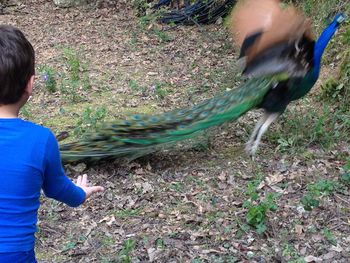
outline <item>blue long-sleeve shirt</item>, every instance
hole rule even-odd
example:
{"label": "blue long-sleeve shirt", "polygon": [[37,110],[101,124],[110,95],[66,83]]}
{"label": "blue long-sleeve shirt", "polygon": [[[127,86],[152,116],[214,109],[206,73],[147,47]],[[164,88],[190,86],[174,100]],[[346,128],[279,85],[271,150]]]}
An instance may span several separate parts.
{"label": "blue long-sleeve shirt", "polygon": [[56,139],[50,130],[30,122],[17,118],[11,119],[0,119],[0,252],[11,252],[28,251],[34,248],[37,217],[37,213],[40,203],[39,199],[42,188],[45,195],[65,203],[70,206],[75,207],[83,203],[85,199],[85,192],[79,187],[75,186],[73,182],[66,176],[62,168],[58,146]]}

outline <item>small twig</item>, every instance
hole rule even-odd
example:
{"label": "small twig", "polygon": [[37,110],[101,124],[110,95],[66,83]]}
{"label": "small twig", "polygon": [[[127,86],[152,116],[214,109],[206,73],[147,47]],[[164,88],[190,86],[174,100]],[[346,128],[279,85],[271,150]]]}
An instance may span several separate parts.
{"label": "small twig", "polygon": [[334,194],[335,197],[348,204],[349,206],[350,204],[350,202],[342,198],[336,194]]}
{"label": "small twig", "polygon": [[329,230],[333,230],[338,228],[338,227],[343,225],[350,226],[350,224],[343,221],[341,222],[338,224],[337,224],[334,226],[328,228]]}

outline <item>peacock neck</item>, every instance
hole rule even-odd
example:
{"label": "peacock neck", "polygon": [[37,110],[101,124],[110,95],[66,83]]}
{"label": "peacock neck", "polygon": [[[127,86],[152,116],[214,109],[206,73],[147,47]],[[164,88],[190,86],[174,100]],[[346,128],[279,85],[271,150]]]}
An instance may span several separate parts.
{"label": "peacock neck", "polygon": [[337,21],[333,21],[327,28],[325,28],[315,44],[314,53],[314,65],[313,76],[317,79],[319,75],[320,71],[322,55],[329,42],[338,28],[339,24]]}
{"label": "peacock neck", "polygon": [[339,25],[336,18],[322,33],[315,44],[314,51],[314,66],[310,72],[304,77],[300,79],[294,79],[291,84],[289,91],[289,97],[291,101],[296,100],[304,96],[309,92],[316,82],[318,78],[320,72],[321,60],[323,53],[330,40],[333,36],[337,29]]}

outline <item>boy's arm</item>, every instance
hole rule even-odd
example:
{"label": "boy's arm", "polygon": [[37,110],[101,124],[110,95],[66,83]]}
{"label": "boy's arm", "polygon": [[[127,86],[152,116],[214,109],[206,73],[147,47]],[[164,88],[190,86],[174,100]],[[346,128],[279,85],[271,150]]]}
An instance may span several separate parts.
{"label": "boy's arm", "polygon": [[86,194],[83,188],[76,186],[65,174],[61,162],[58,144],[53,134],[50,132],[47,143],[46,148],[44,159],[44,171],[43,190],[46,196],[53,198],[59,201],[63,202],[72,207],[76,207],[80,205],[84,202],[86,198]]}

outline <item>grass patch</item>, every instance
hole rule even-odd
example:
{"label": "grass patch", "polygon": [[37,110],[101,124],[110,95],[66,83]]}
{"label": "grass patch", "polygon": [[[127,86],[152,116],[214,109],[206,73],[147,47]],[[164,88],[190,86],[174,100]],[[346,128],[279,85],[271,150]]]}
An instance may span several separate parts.
{"label": "grass patch", "polygon": [[136,208],[138,209],[124,209],[117,211],[113,214],[116,214],[114,215],[120,218],[125,218],[134,217],[140,215],[140,214],[142,210],[141,208]]}
{"label": "grass patch", "polygon": [[248,210],[246,216],[246,221],[249,225],[254,226],[258,234],[260,234],[264,233],[267,229],[266,223],[267,217],[267,212],[269,211],[273,211],[273,212],[277,211],[278,206],[277,205],[275,201],[277,197],[277,195],[271,193],[267,193],[266,197],[264,200],[255,203],[250,201],[245,201],[244,205]]}
{"label": "grass patch", "polygon": [[135,248],[135,246],[136,242],[132,239],[128,239],[123,242],[123,247],[120,251],[118,255],[117,262],[124,263],[130,263],[132,262],[131,253]]}
{"label": "grass patch", "polygon": [[80,118],[77,122],[76,124],[76,128],[74,130],[74,134],[77,136],[81,135],[87,132],[95,131],[97,127],[99,123],[100,123],[105,119],[107,112],[106,108],[103,106],[100,107],[97,107],[95,110],[90,107],[85,108]]}
{"label": "grass patch", "polygon": [[50,93],[53,93],[57,91],[57,80],[56,82],[57,73],[52,67],[45,65],[41,66],[39,66],[39,71],[43,81],[44,81],[44,86],[46,90]]}
{"label": "grass patch", "polygon": [[344,113],[342,109],[333,109],[331,105],[325,104],[320,109],[311,103],[309,99],[303,99],[308,105],[302,109],[293,108],[293,110],[287,110],[277,124],[276,128],[272,130],[267,134],[269,141],[276,146],[276,151],[283,153],[295,154],[305,152],[311,146],[315,145],[326,150],[330,150],[337,146],[338,144],[349,140],[348,131],[350,128],[350,121],[348,117],[348,113]]}
{"label": "grass patch", "polygon": [[83,58],[81,54],[77,52],[70,48],[62,47],[62,56],[59,60],[63,62],[62,69],[57,69],[48,65],[41,65],[38,67],[44,84],[45,89],[50,93],[55,93],[53,92],[59,91],[62,96],[68,100],[68,102],[74,102],[72,103],[80,102],[86,100],[84,97],[84,92],[89,91],[91,87],[90,79],[87,73],[88,65],[87,63],[83,62]]}
{"label": "grass patch", "polygon": [[324,196],[329,196],[333,194],[333,193],[337,191],[341,192],[342,191],[347,192],[346,188],[344,187],[348,186],[350,176],[347,174],[345,174],[340,177],[339,181],[331,180],[321,180],[315,183],[312,183],[307,186],[307,191],[303,196],[300,201],[303,206],[305,210],[310,211],[315,208],[317,208],[320,204],[320,202]]}

